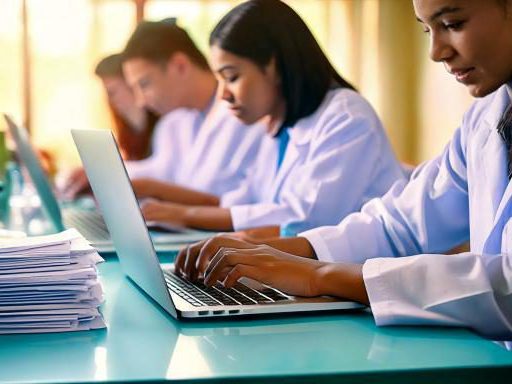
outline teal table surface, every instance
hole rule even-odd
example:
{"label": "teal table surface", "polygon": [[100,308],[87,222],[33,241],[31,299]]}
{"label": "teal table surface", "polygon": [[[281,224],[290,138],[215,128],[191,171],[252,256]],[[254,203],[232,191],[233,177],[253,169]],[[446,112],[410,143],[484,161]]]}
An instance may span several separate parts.
{"label": "teal table surface", "polygon": [[124,276],[116,259],[111,257],[100,268],[106,299],[102,308],[108,326],[106,330],[73,333],[0,336],[0,382],[45,383],[76,382],[158,382],[162,381],[229,382],[276,382],[297,383],[336,382],[359,383],[378,382],[409,383],[456,382],[465,383],[495,380],[508,381],[512,372],[512,354],[497,344],[463,329],[399,327],[376,327],[371,314],[364,312],[278,318],[262,318],[243,320],[211,320],[204,322],[177,321],[161,310]]}

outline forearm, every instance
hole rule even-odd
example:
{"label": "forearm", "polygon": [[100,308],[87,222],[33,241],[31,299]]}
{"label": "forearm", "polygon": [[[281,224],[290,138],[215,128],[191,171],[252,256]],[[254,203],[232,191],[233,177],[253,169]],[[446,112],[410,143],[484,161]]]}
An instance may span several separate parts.
{"label": "forearm", "polygon": [[193,206],[186,209],[183,220],[186,227],[215,231],[233,231],[233,225],[230,210],[225,208],[200,206]]}
{"label": "forearm", "polygon": [[240,232],[246,236],[249,240],[254,239],[255,241],[260,240],[266,240],[264,239],[279,237],[280,233],[280,226],[265,226],[261,227],[246,229]]}
{"label": "forearm", "polygon": [[329,295],[348,299],[360,302],[369,306],[369,300],[363,278],[362,265],[356,264],[334,263],[326,263],[316,271],[313,283],[317,288],[319,295]]}
{"label": "forearm", "polygon": [[155,195],[154,197],[160,200],[165,201],[173,202],[178,204],[196,206],[211,206],[218,207],[220,203],[220,199],[216,195],[198,191],[174,184],[162,183],[159,187],[155,189]]}

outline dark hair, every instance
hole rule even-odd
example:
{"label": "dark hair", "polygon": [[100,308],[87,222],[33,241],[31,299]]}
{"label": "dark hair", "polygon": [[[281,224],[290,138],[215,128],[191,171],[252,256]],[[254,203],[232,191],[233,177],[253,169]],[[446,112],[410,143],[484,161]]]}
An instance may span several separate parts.
{"label": "dark hair", "polygon": [[96,66],[94,72],[98,77],[116,76],[123,77],[122,66],[122,58],[121,54],[112,54],[102,59]]}
{"label": "dark hair", "polygon": [[130,123],[119,114],[112,105],[109,105],[114,123],[113,130],[119,147],[122,153],[124,160],[141,160],[151,155],[152,151],[151,144],[154,131],[157,122],[159,118],[154,112],[145,109],[145,123],[143,129],[139,131],[134,130],[130,125]]}
{"label": "dark hair", "polygon": [[508,0],[498,0],[498,1],[504,9],[506,11],[507,15],[508,17],[509,15],[509,11],[510,1]]}
{"label": "dark hair", "polygon": [[[151,154],[151,140],[155,126],[158,120],[158,116],[151,111],[145,110],[145,123],[142,131],[136,131],[130,126],[130,122],[124,118],[120,114],[109,101],[109,108],[113,119],[114,125],[113,130],[125,160],[140,160],[145,158]],[[106,77],[119,77],[124,79],[122,68],[122,54],[113,54],[102,59],[95,68],[94,73],[101,78]]]}
{"label": "dark hair", "polygon": [[156,22],[143,21],[139,23],[129,40],[122,54],[122,61],[134,58],[140,58],[159,63],[164,63],[177,52],[181,52],[187,55],[193,63],[205,70],[210,70],[206,59],[184,29],[169,21],[170,19]]}
{"label": "dark hair", "polygon": [[290,126],[294,124],[300,119],[313,113],[320,105],[329,89],[339,87],[354,89],[351,85],[338,74],[321,49],[308,27],[296,12],[280,0],[251,0],[237,6],[224,16],[211,33],[209,42],[210,46],[217,46],[224,50],[252,61],[263,69],[274,57],[277,70],[281,78],[281,84],[282,94],[286,102],[286,115],[282,126]]}

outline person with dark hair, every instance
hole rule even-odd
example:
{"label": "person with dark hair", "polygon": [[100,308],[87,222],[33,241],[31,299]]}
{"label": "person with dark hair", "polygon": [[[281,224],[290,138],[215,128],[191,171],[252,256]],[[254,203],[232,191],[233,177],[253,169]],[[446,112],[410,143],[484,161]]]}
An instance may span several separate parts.
{"label": "person with dark hair", "polygon": [[246,170],[253,161],[264,133],[261,126],[248,127],[231,115],[226,105],[216,98],[217,82],[205,58],[184,29],[172,22],[166,20],[157,22],[144,21],[139,24],[129,39],[122,53],[122,68],[127,82],[133,90],[138,105],[162,116],[157,125],[153,139],[153,154],[142,161],[127,161],[126,165],[136,194],[140,198],[151,197],[158,199],[165,197],[184,204],[210,205],[217,204],[222,194],[239,186],[245,175]]}
{"label": "person with dark hair", "polygon": [[121,54],[114,54],[106,57],[99,62],[95,69],[95,73],[101,80],[107,95],[109,105],[114,121],[114,132],[124,160],[141,160],[147,157],[151,154],[151,139],[158,117],[155,113],[143,108],[138,107],[135,102],[135,98],[132,91],[125,81],[122,70],[122,58]]}
{"label": "person with dark hair", "polygon": [[223,231],[267,228],[258,235],[265,236],[283,233],[290,235],[321,225],[334,224],[351,212],[358,210],[364,202],[386,192],[394,182],[403,178],[403,173],[393,153],[380,121],[369,103],[346,81],[336,72],[302,19],[285,3],[275,0],[255,0],[241,4],[228,13],[216,26],[210,36],[211,55],[210,61],[219,81],[219,94],[228,105],[232,113],[247,125],[260,121],[265,124],[267,132],[258,156],[244,183],[238,188],[223,195],[218,207],[187,206],[163,202],[151,202],[142,207],[147,220],[162,220],[189,227]]}
{"label": "person with dark hair", "polygon": [[[296,238],[271,240],[267,245],[257,245],[231,238],[221,237],[192,247],[181,254],[194,254],[199,258],[188,258],[188,263],[199,269],[195,274],[206,275],[206,286],[222,280],[229,288],[242,276],[261,281],[291,294],[305,296],[330,295],[351,299],[370,305],[377,325],[432,325],[469,327],[487,337],[504,341],[508,349],[512,346],[512,0],[413,0],[417,19],[430,39],[430,59],[443,64],[456,81],[466,86],[470,94],[478,99],[463,117],[461,124],[440,156],[422,164],[407,185],[396,184],[384,197],[369,201],[359,213],[352,214],[336,226],[326,226],[302,233]],[[470,252],[455,254],[442,254],[446,249],[470,239]]]}
{"label": "person with dark hair", "polygon": [[[122,59],[120,54],[112,54],[102,59],[97,65],[94,72],[101,81],[105,90],[111,114],[114,122],[113,131],[119,146],[120,151],[124,160],[133,161],[141,160],[151,155],[151,140],[158,117],[155,113],[137,105],[133,93],[124,78],[122,70]],[[66,197],[73,198],[78,194],[90,189],[83,167],[79,167],[73,170],[68,176],[62,191]]]}

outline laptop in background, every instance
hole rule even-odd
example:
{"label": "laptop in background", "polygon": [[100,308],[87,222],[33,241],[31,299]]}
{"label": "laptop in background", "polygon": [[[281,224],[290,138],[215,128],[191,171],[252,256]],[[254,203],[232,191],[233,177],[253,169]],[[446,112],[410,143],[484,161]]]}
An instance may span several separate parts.
{"label": "laptop in background", "polygon": [[[8,115],[4,114],[10,134],[15,142],[17,155],[27,169],[31,179],[40,198],[43,208],[56,231],[61,231],[67,228],[75,228],[100,252],[114,252],[115,250],[106,225],[101,214],[96,210],[89,210],[71,205],[61,206],[52,188],[49,180],[33,147],[27,130],[23,127],[16,124]],[[187,230],[180,233],[166,233],[159,231],[152,232],[152,238],[157,247],[158,251],[175,251],[180,245],[201,240],[213,236],[213,232]],[[100,163],[104,166],[109,163]]]}
{"label": "laptop in background", "polygon": [[[173,274],[172,266],[164,268],[159,262],[121,157],[112,133],[105,130],[72,130],[72,134],[94,194],[98,201],[113,240],[120,263],[125,274],[138,286],[170,314],[176,318],[207,318],[211,317],[322,311],[363,308],[361,304],[329,297],[307,298],[293,297],[251,280],[243,279],[233,288],[226,289],[219,284],[213,287],[207,287],[202,284],[193,284]],[[101,166],[109,163],[109,167]]]}
{"label": "laptop in background", "polygon": [[108,230],[101,216],[98,212],[70,207],[61,208],[51,186],[48,178],[43,169],[40,161],[31,143],[30,138],[26,129],[15,124],[9,116],[4,114],[8,127],[11,136],[15,142],[17,155],[26,168],[28,172],[41,201],[43,208],[56,231],[62,231],[68,228],[75,227],[88,240],[96,247],[107,246],[109,249],[113,247]]}

